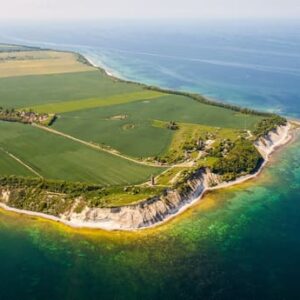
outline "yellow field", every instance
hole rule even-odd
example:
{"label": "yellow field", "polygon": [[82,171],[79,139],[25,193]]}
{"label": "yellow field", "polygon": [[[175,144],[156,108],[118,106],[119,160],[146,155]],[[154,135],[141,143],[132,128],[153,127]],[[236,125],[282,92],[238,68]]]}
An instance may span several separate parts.
{"label": "yellow field", "polygon": [[167,95],[166,94],[154,91],[141,90],[141,91],[119,94],[107,97],[101,98],[95,98],[79,100],[71,101],[67,101],[55,103],[48,103],[46,104],[22,108],[25,109],[31,109],[37,112],[58,113],[62,113],[81,110],[99,107],[101,107],[127,103],[140,100],[145,100],[158,99]]}
{"label": "yellow field", "polygon": [[70,53],[51,51],[23,51],[19,52],[8,52],[0,53],[0,78],[30,75],[37,75],[52,74],[65,73],[82,72],[94,70],[94,68],[90,66],[86,65],[82,63],[77,60],[76,54]]}

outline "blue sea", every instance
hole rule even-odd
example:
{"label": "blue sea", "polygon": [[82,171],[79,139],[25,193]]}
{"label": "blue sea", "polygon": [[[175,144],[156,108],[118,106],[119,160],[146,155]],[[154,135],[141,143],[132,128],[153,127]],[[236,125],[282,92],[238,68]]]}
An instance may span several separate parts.
{"label": "blue sea", "polygon": [[300,21],[260,21],[212,21],[208,22],[187,21],[127,22],[116,21],[103,23],[103,22],[44,24],[1,25],[0,41],[42,46],[46,47],[79,51],[97,64],[104,67],[120,77],[149,84],[201,93],[209,97],[223,101],[280,113],[292,117],[300,117]]}
{"label": "blue sea", "polygon": [[[163,226],[154,229],[131,233],[76,230],[50,222],[0,211],[0,299],[197,299],[228,299],[232,300],[255,299],[269,300],[278,299],[298,299],[300,294],[300,138],[298,133],[293,143],[274,154],[272,161],[258,178],[244,184],[208,194],[202,202]],[[120,77],[153,85],[201,93],[213,99],[258,109],[280,113],[291,118],[300,118],[300,21],[269,20],[245,21],[146,21],[114,21],[108,22],[92,21],[77,23],[28,23],[0,24],[0,42],[30,45],[77,51],[85,55],[95,63]]]}

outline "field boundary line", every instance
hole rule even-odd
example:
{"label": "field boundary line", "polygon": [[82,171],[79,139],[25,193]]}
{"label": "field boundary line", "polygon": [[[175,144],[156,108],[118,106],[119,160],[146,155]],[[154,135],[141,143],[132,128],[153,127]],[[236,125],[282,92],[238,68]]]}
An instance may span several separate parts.
{"label": "field boundary line", "polygon": [[68,134],[56,130],[52,128],[47,127],[32,123],[32,127],[33,126],[52,133],[69,139],[95,149],[121,158],[141,165],[159,168],[170,167],[168,166],[163,166],[155,164],[145,162],[137,160],[116,152],[112,150],[106,149],[102,147],[97,145],[80,139],[72,136]]}
{"label": "field boundary line", "polygon": [[29,170],[36,175],[41,178],[43,178],[43,176],[41,175],[31,167],[24,162],[20,159],[11,153],[7,151],[1,147],[0,146],[0,150],[12,158],[19,163],[25,167]]}

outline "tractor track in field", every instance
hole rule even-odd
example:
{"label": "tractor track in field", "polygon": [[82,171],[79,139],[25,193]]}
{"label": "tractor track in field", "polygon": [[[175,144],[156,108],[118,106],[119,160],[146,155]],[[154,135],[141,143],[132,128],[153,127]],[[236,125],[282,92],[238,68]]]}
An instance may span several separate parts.
{"label": "tractor track in field", "polygon": [[42,178],[44,177],[35,170],[20,159],[11,153],[1,147],[0,146],[0,150],[9,156],[22,165],[36,175],[41,178]]}
{"label": "tractor track in field", "polygon": [[102,151],[129,161],[142,165],[147,166],[159,168],[165,167],[168,168],[173,166],[165,165],[161,165],[140,161],[135,159],[116,152],[117,151],[106,149],[100,146],[80,139],[72,136],[70,135],[54,129],[33,123],[32,122],[32,126],[36,127],[43,130],[69,139],[87,146],[92,148],[98,150]]}

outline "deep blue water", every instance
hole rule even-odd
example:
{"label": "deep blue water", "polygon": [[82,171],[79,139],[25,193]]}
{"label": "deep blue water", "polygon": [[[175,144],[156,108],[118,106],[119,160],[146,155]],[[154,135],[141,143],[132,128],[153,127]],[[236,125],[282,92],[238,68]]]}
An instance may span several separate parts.
{"label": "deep blue water", "polygon": [[12,42],[58,48],[76,50],[86,55],[96,63],[110,69],[113,73],[128,79],[166,87],[198,92],[220,100],[238,104],[277,112],[294,117],[300,117],[300,21],[254,22],[239,21],[233,22],[190,22],[186,21],[167,23],[162,21],[152,22],[126,22],[116,21],[112,23],[95,22],[74,24],[29,24],[20,26],[11,24],[1,25],[0,41]]}

